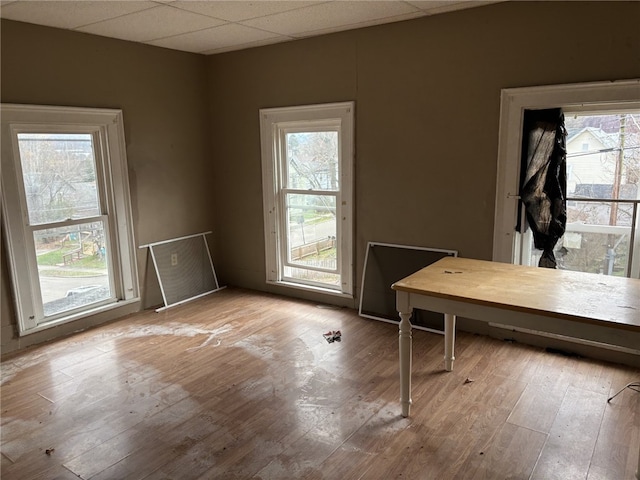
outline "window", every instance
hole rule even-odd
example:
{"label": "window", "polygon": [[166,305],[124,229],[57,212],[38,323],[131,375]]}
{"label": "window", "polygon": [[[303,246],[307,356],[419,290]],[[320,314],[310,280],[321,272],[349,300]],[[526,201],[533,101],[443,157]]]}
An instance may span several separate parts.
{"label": "window", "polygon": [[345,103],[286,108],[264,109],[260,110],[267,282],[343,295],[351,296],[353,287],[352,226],[353,117],[354,103]]}
{"label": "window", "polygon": [[2,105],[2,162],[3,214],[7,235],[10,265],[20,334],[31,333],[127,303],[138,300],[138,285],[133,242],[122,116],[121,111],[15,105]]}
{"label": "window", "polygon": [[532,248],[531,232],[515,230],[519,204],[518,199],[520,172],[520,147],[522,139],[522,120],[525,110],[559,107],[563,109],[567,131],[567,224],[565,234],[556,247],[556,256],[560,268],[596,273],[640,277],[640,186],[638,181],[640,162],[640,81],[624,81],[620,82],[512,89],[503,90],[502,101],[494,240],[494,261],[536,265],[538,252]]}

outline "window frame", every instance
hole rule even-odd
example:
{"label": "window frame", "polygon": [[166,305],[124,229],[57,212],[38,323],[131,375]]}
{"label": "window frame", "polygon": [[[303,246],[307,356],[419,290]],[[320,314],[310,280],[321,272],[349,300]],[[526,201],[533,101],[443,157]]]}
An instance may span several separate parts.
{"label": "window frame", "polygon": [[[354,102],[342,102],[328,104],[260,109],[260,120],[265,249],[266,282],[270,284],[302,289],[346,297],[353,298],[353,176],[354,150]],[[286,205],[286,193],[313,194],[335,196],[336,202],[336,234],[338,238],[337,261],[337,272],[340,277],[340,285],[334,289],[325,284],[291,278],[285,275],[285,267],[308,268],[288,262],[285,233],[287,228]],[[302,190],[289,188],[287,182],[285,137],[288,132],[322,130],[338,130],[339,159],[338,190]]]}
{"label": "window frame", "polygon": [[[568,112],[595,113],[602,111],[610,111],[636,109],[640,106],[640,79],[609,82],[600,82],[503,89],[501,93],[501,100],[494,225],[493,248],[493,261],[520,264],[524,233],[514,230],[517,223],[519,202],[520,162],[524,111],[533,109],[560,108]],[[634,265],[640,257],[640,236],[637,236],[632,247],[639,255],[634,255]]]}
{"label": "window frame", "polygon": [[[3,139],[11,139],[2,143],[1,157],[2,165],[2,201],[3,223],[7,243],[9,270],[12,283],[18,330],[20,336],[37,332],[108,310],[124,306],[140,300],[138,277],[124,136],[123,115],[121,110],[10,104],[1,104],[1,133]],[[100,210],[96,216],[51,223],[61,226],[102,221],[105,229],[105,237],[109,250],[111,298],[82,307],[45,317],[41,297],[39,277],[32,232],[43,228],[43,223],[29,223],[17,134],[34,132],[59,133],[91,133],[94,149]]]}

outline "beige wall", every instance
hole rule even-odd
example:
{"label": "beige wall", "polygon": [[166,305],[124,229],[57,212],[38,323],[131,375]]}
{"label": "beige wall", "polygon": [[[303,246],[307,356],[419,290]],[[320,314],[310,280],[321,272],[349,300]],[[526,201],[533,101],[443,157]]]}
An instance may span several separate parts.
{"label": "beige wall", "polygon": [[[212,230],[214,225],[210,194],[212,179],[206,80],[206,57],[88,35],[8,21],[1,21],[1,102],[113,108],[123,109],[136,245],[194,233]],[[12,335],[14,320],[9,306],[10,292],[3,259],[1,298],[3,352],[90,325],[92,321],[104,321],[108,316],[72,324],[24,337],[19,341]],[[138,261],[145,306],[161,303],[162,299],[153,272],[147,270],[147,250],[138,250]]]}
{"label": "beige wall", "polygon": [[265,290],[265,282],[258,109],[262,108],[352,100],[356,101],[356,279],[359,286],[367,241],[375,241],[459,250],[460,256],[491,259],[500,97],[502,88],[634,78],[640,76],[640,37],[636,27],[640,12],[640,3],[586,2],[510,2],[262,48],[213,56],[208,59],[216,179],[223,179],[212,194],[216,211],[216,251],[218,269],[227,282]]}
{"label": "beige wall", "polygon": [[[431,17],[207,57],[11,22],[2,22],[2,102],[123,108],[137,244],[214,229],[213,255],[221,283],[294,295],[302,293],[275,289],[265,285],[259,126],[259,108],[354,100],[356,104],[356,197],[355,276],[358,289],[367,241],[374,241],[457,249],[463,257],[491,258],[500,94],[501,88],[633,78],[640,77],[640,38],[636,31],[640,2],[509,2]],[[7,327],[7,275],[2,270],[2,325]],[[143,292],[149,291],[147,305],[159,301],[157,287],[151,279],[143,282]],[[141,275],[146,272],[145,254],[140,252]],[[17,344],[14,339],[6,340],[3,327],[2,346]]]}

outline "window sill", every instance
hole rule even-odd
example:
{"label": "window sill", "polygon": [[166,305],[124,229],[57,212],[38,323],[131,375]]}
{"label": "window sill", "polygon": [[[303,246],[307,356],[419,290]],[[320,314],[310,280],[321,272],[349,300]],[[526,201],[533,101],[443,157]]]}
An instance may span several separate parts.
{"label": "window sill", "polygon": [[348,299],[352,299],[354,298],[353,294],[346,293],[336,290],[325,288],[307,285],[299,284],[291,282],[281,281],[267,281],[267,284],[282,287],[291,288],[308,292],[329,295],[336,297]]}
{"label": "window sill", "polygon": [[23,337],[67,324],[87,319],[90,317],[118,309],[140,302],[140,297],[123,300],[117,302],[99,306],[95,308],[87,310],[71,315],[41,324],[33,328],[27,329],[18,329],[18,336]]}

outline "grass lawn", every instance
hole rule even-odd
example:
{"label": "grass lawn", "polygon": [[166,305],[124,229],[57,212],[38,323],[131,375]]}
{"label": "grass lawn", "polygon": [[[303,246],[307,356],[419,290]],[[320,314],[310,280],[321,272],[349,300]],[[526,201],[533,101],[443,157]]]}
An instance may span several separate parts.
{"label": "grass lawn", "polygon": [[[57,266],[61,269],[51,269],[41,270],[40,274],[43,276],[82,276],[106,273],[106,263],[105,258],[101,259],[96,256],[86,256],[76,260],[63,267],[64,263],[63,256],[72,252],[77,251],[77,247],[67,247],[55,250],[37,256],[37,262],[38,266]],[[95,270],[94,272],[86,271],[91,269]]]}

